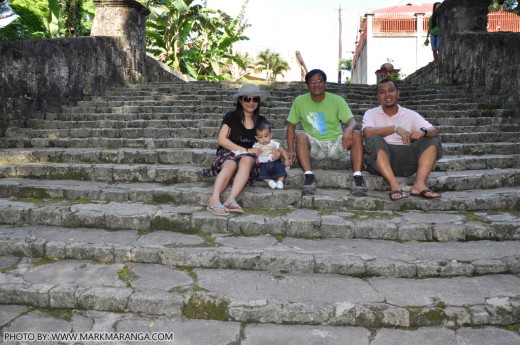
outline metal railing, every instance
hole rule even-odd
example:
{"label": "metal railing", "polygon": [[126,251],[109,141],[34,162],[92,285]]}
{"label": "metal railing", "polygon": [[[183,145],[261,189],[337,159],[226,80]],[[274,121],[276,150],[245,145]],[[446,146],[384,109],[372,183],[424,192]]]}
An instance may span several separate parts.
{"label": "metal railing", "polygon": [[[376,33],[413,32],[417,32],[417,17],[398,13],[383,14],[373,18],[373,32]],[[423,17],[423,31],[427,30],[428,17]]]}
{"label": "metal railing", "polygon": [[488,14],[488,23],[487,32],[520,32],[520,16],[516,14],[504,11],[503,9],[498,11],[493,11]]}
{"label": "metal railing", "polygon": [[[411,33],[417,31],[417,20],[415,16],[397,13],[391,13],[387,14],[381,14],[373,18],[373,34],[390,33]],[[493,11],[488,14],[488,32],[520,32],[520,17],[519,15],[502,10]],[[367,33],[367,25],[366,20],[363,23],[362,32],[356,45],[356,49],[353,59],[353,66],[354,66],[363,44],[366,39]],[[422,30],[425,34],[428,29],[428,21],[431,16],[424,16],[422,26]]]}

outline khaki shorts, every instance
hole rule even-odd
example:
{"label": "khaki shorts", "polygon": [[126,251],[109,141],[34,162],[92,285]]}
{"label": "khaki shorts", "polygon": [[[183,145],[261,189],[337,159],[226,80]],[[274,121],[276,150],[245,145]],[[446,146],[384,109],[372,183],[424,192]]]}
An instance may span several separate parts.
{"label": "khaki shorts", "polygon": [[336,140],[326,141],[318,140],[306,133],[305,133],[309,139],[311,147],[310,154],[312,159],[319,160],[327,158],[336,159],[341,159],[346,157],[349,155],[349,151],[343,148],[342,141],[343,134],[338,136]]}

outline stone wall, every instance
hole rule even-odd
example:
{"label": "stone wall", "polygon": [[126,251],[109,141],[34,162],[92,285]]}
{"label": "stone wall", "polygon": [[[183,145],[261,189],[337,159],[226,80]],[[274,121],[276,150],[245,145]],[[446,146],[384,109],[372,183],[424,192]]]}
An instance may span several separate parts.
{"label": "stone wall", "polygon": [[106,89],[134,82],[145,81],[150,82],[179,80],[180,75],[175,73],[171,69],[146,55],[145,38],[145,26],[148,10],[136,1],[130,0],[96,0],[97,9],[91,37],[0,42],[0,136],[4,136],[7,128],[11,126],[23,127],[27,119],[34,118],[40,111],[58,111],[61,104],[72,104],[86,97],[102,93]]}
{"label": "stone wall", "polygon": [[33,40],[2,42],[0,46],[0,97],[2,106],[0,110],[0,129],[2,136],[8,126],[24,126],[25,121],[29,118],[35,117],[38,111],[54,111],[59,109],[60,104],[73,103],[87,95],[93,95],[109,87],[121,85],[133,75],[133,71],[126,67],[128,56],[124,50],[119,49],[119,39],[114,37],[84,37],[80,38]]}
{"label": "stone wall", "polygon": [[481,93],[501,104],[505,107],[516,110],[516,116],[520,117],[520,51],[520,33],[508,33],[504,32],[490,33],[486,32],[488,7],[492,0],[445,0],[440,7],[440,37],[441,47],[440,52],[441,62],[438,67],[429,65],[408,77],[407,81],[418,84],[434,82],[439,83],[447,83],[468,87],[476,94]]}

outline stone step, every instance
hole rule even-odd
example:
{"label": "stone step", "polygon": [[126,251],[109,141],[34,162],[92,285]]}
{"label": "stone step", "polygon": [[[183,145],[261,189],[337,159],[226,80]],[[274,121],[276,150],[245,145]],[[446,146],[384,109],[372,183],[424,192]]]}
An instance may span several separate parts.
{"label": "stone step", "polygon": [[[197,119],[158,119],[154,120],[110,119],[86,121],[39,120],[31,120],[27,121],[27,127],[35,131],[53,129],[74,129],[78,128],[103,129],[110,128],[114,129],[129,128],[182,128],[205,127],[219,127],[222,121],[222,118],[207,118]],[[520,129],[520,124],[515,124],[505,123],[496,125],[463,126],[443,125],[436,126],[441,133],[468,133],[511,132],[518,132]],[[274,129],[279,128],[278,135],[283,135],[287,121],[285,118],[273,119],[268,119]],[[16,136],[18,133],[10,129],[9,132]]]}
{"label": "stone step", "polygon": [[[202,149],[184,148],[147,149],[125,148],[118,149],[108,148],[99,149],[93,148],[35,148],[25,149],[14,148],[0,150],[0,161],[12,163],[93,163],[130,164],[185,164],[201,166],[206,166],[210,165],[215,156],[215,148]],[[496,169],[507,168],[520,168],[520,154],[500,155],[445,155],[435,164],[434,171]],[[313,162],[313,168],[318,169],[336,170],[341,169],[352,169],[351,160],[347,158],[341,161],[326,159]],[[297,168],[298,164],[292,167]]]}
{"label": "stone step", "polygon": [[[182,98],[176,95],[165,95],[160,97],[144,98],[127,97],[123,99],[118,99],[108,98],[101,100],[78,101],[76,106],[86,109],[111,108],[114,107],[151,107],[156,106],[195,107],[201,106],[201,101],[210,106],[226,106],[232,109],[236,105],[232,101],[232,96],[227,97],[211,95],[195,96],[187,96]],[[489,110],[488,108],[468,98],[454,99],[433,99],[429,98],[424,100],[399,100],[403,107],[418,108],[424,110],[431,109],[460,110],[470,110],[474,109]],[[262,101],[262,110],[265,106],[266,108],[281,107],[290,108],[294,96],[291,95],[285,99],[277,94],[276,98],[272,98]],[[371,106],[377,106],[377,102],[370,98],[364,97],[356,99],[347,95],[346,100],[351,108],[357,108]],[[69,106],[64,108],[68,109]]]}
{"label": "stone step", "polygon": [[[211,113],[223,115],[236,107],[231,103],[217,103],[213,104],[205,103],[194,106],[172,105],[125,106],[101,107],[86,107],[62,106],[63,112],[70,113],[111,113],[115,114],[154,113],[182,113],[186,114],[199,113]],[[497,114],[506,117],[511,117],[511,112],[498,112],[494,110],[488,110],[478,109],[478,104],[474,104],[473,109],[464,104],[455,104],[446,107],[441,113],[437,105],[427,106],[418,106],[413,109],[426,117],[436,118],[451,117],[457,111],[462,112],[464,117],[496,117]],[[288,115],[290,107],[290,102],[286,102],[283,106],[262,106],[261,113],[268,118],[273,115]],[[349,104],[354,115],[361,116],[369,109],[378,106],[376,102],[359,104],[353,103]]]}
{"label": "stone step", "polygon": [[[160,85],[151,83],[138,87],[127,87],[108,90],[105,94],[109,96],[120,95],[181,94],[193,96],[199,93],[206,94],[215,94],[224,95],[228,97],[236,93],[236,90],[242,85],[239,83],[224,85],[202,85],[198,82],[195,84],[164,84]],[[468,97],[468,92],[460,87],[449,86],[445,87],[439,87],[432,85],[424,87],[412,85],[402,85],[400,88],[400,93],[402,97],[416,97],[426,99],[442,95],[447,98],[452,97]],[[340,94],[344,94],[357,95],[365,97],[374,97],[376,91],[376,87],[372,85],[340,85],[333,83],[327,83],[326,87],[328,91]],[[281,85],[281,82],[274,85],[260,85],[261,88],[273,94],[280,95],[288,94],[291,95],[297,95],[308,91],[304,83],[296,83],[289,85]]]}
{"label": "stone step", "polygon": [[[42,114],[42,120],[49,121],[132,121],[142,120],[144,121],[161,120],[175,120],[186,119],[187,115],[184,113],[154,113],[150,112],[136,113],[122,113],[118,114],[108,113],[92,113],[86,112],[70,113],[65,112],[61,113],[46,113]],[[458,112],[439,112],[439,115],[434,112],[429,113],[436,117],[430,117],[424,115],[427,120],[436,126],[479,126],[518,125],[519,121],[509,117],[467,117],[465,112]],[[223,114],[211,113],[198,113],[196,114],[190,114],[189,118],[202,120],[209,119],[213,119],[222,120]],[[286,121],[288,112],[284,114],[273,114],[268,117],[271,122]],[[356,119],[360,124],[362,121],[362,115],[356,115]]]}
{"label": "stone step", "polygon": [[[135,102],[134,104],[147,104],[144,102],[158,102],[187,101],[193,103],[194,101],[227,102],[233,97],[234,92],[224,92],[220,90],[200,90],[195,94],[192,92],[182,92],[176,91],[175,95],[170,92],[166,93],[152,92],[147,93],[139,92],[127,92],[123,94],[113,92],[98,96],[94,96],[87,100],[77,102],[77,106],[95,106],[115,102],[119,105],[129,105]],[[399,102],[408,107],[425,104],[449,104],[469,102],[474,103],[474,98],[463,95],[442,94],[424,95],[420,95],[404,93]],[[264,101],[267,105],[276,102],[291,102],[300,92],[300,90],[283,92],[277,91]],[[348,92],[339,90],[335,93],[345,98],[348,102],[352,102],[360,100],[370,100],[374,97],[373,92],[368,93]]]}
{"label": "stone step", "polygon": [[[137,138],[133,139],[125,138],[41,138],[13,137],[7,138],[0,138],[0,148],[42,148],[46,147],[65,148],[102,148],[108,150],[126,148],[148,149],[175,148],[187,148],[210,149],[215,150],[216,144],[214,138]],[[520,143],[516,141],[514,142],[490,142],[468,143],[443,143],[443,151],[445,155],[504,155],[520,153]],[[279,141],[285,145],[283,138]]]}
{"label": "stone step", "polygon": [[[20,163],[0,165],[0,178],[8,178],[17,177],[21,178],[56,179],[67,179],[116,183],[123,182],[147,182],[169,184],[202,182],[211,183],[213,179],[204,179],[201,174],[201,168],[193,165],[136,164],[56,163]],[[427,183],[437,191],[461,191],[475,189],[488,189],[519,186],[520,177],[520,169],[510,169],[476,170],[454,171],[433,171],[430,175]],[[328,170],[314,169],[318,183],[318,189],[323,189],[323,193],[337,193],[345,194],[345,189],[349,190],[351,185],[352,177],[350,173],[338,170]],[[303,178],[303,174],[300,169],[291,169],[286,183],[288,188],[300,189]],[[387,185],[381,177],[372,175],[365,175],[368,189],[374,191],[387,190]],[[398,178],[404,189],[413,182],[413,176],[406,178]]]}
{"label": "stone step", "polygon": [[[290,207],[284,209],[270,210],[257,206],[253,208],[246,206],[246,215],[235,214],[226,217],[213,215],[197,200],[193,203],[182,203],[178,200],[170,205],[168,191],[155,193],[155,200],[159,200],[159,204],[136,201],[128,202],[90,202],[83,200],[48,199],[0,199],[0,224],[23,226],[44,225],[77,228],[75,227],[97,228],[113,230],[136,230],[143,232],[165,230],[183,233],[203,234],[260,235],[285,236],[307,238],[360,238],[369,239],[435,241],[445,242],[452,241],[483,240],[520,240],[520,224],[518,215],[513,212],[493,210],[493,204],[497,198],[481,197],[480,205],[487,204],[484,211],[453,211],[434,208],[422,211],[384,210],[381,206],[373,211],[342,208],[313,209],[312,205],[298,205],[298,208]],[[192,200],[200,196],[207,200],[207,195],[195,195],[196,188],[184,190],[182,200]],[[145,193],[136,188],[130,191],[136,200],[151,196],[151,192]],[[516,194],[516,202],[518,206],[518,191],[510,190],[503,194]]]}
{"label": "stone step", "polygon": [[[216,124],[215,126],[205,127],[201,126],[195,127],[166,128],[162,127],[132,128],[95,128],[85,127],[57,129],[8,128],[6,135],[8,137],[47,138],[100,138],[196,138],[217,138],[219,128]],[[511,131],[493,132],[453,133],[441,133],[440,137],[443,142],[449,142],[466,143],[479,142],[508,141],[513,142],[517,141],[517,132]],[[274,138],[285,138],[286,128],[273,129],[272,133]],[[181,122],[181,124],[189,125],[189,122]]]}
{"label": "stone step", "polygon": [[54,260],[59,259],[92,260],[105,263],[161,264],[171,267],[222,269],[237,269],[257,271],[278,271],[288,273],[298,273],[335,274],[362,277],[382,276],[408,278],[420,278],[470,276],[479,276],[493,274],[520,274],[520,241],[490,241],[484,240],[468,242],[399,242],[383,240],[349,239],[309,239],[275,236],[232,236],[221,234],[184,234],[167,231],[156,231],[143,233],[133,230],[109,231],[101,229],[69,228],[46,226],[12,226],[0,225],[0,248],[3,255]]}
{"label": "stone step", "polygon": [[12,258],[17,262],[0,275],[0,304],[28,305],[37,308],[80,309],[115,312],[127,312],[178,317],[252,323],[351,326],[370,328],[445,326],[454,328],[492,324],[498,326],[513,326],[520,311],[520,278],[515,275],[500,274],[471,277],[433,278],[417,279],[386,277],[360,278],[331,274],[288,273],[273,271],[253,271],[226,269],[193,269],[171,268],[163,265],[132,263],[101,263],[90,260],[45,260]]}
{"label": "stone step", "polygon": [[[482,345],[486,344],[509,345],[520,343],[518,333],[498,327],[489,326],[476,328],[462,327],[456,329],[441,326],[435,327],[405,328],[398,329],[388,328],[369,330],[363,327],[308,325],[296,325],[260,323],[242,323],[230,321],[202,320],[162,316],[142,315],[73,309],[54,309],[42,310],[20,305],[4,305],[0,326],[4,332],[27,332],[28,328],[33,332],[60,332],[86,336],[90,333],[99,332],[106,332],[111,336],[127,336],[135,332],[150,336],[154,333],[162,333],[165,337],[173,334],[175,342],[164,342],[165,344],[204,345],[227,345],[231,344],[252,345],[281,344],[296,345],[336,345],[348,338],[350,344],[363,345],[392,345],[415,344],[427,345],[450,344],[463,344]],[[153,342],[141,342],[138,344],[158,344]]]}

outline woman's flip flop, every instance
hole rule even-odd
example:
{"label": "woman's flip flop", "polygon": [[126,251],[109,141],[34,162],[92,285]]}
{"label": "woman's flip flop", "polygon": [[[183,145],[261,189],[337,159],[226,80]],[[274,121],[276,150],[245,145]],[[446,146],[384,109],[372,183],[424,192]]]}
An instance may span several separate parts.
{"label": "woman's flip flop", "polygon": [[[226,207],[222,205],[217,205],[215,206],[208,206],[207,209],[209,211],[213,214],[219,216],[226,216],[230,214],[226,209]],[[219,211],[216,211],[221,209],[225,211],[223,212],[217,212]]]}

